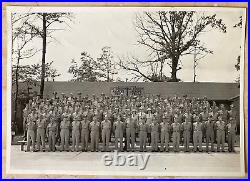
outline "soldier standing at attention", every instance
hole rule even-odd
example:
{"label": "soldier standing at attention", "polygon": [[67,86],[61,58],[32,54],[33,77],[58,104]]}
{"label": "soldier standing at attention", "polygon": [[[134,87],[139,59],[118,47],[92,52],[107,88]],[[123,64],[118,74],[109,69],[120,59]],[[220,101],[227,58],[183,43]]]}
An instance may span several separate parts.
{"label": "soldier standing at attention", "polygon": [[228,111],[226,109],[224,104],[221,104],[220,107],[220,115],[222,119],[222,121],[226,124],[228,124]]}
{"label": "soldier standing at attention", "polygon": [[154,117],[152,122],[150,126],[151,128],[151,142],[152,152],[157,152],[158,150],[159,134],[159,124],[157,122],[157,118],[156,120],[155,116],[152,117]]}
{"label": "soldier standing at attention", "polygon": [[[43,116],[44,115],[40,115],[38,120],[37,121],[37,150],[39,151],[45,151],[45,127],[46,121]],[[40,142],[42,142],[42,149],[40,150]]]}
{"label": "soldier standing at attention", "polygon": [[29,142],[32,142],[32,151],[35,152],[35,137],[36,121],[38,116],[36,115],[38,114],[33,114],[35,115],[29,116],[27,124],[27,147],[26,151],[28,152],[30,151],[30,147],[31,143]]}
{"label": "soldier standing at attention", "polygon": [[69,118],[66,114],[65,116],[61,122],[60,125],[61,133],[60,131],[61,141],[61,151],[69,151],[69,133],[70,123]]}
{"label": "soldier standing at attention", "polygon": [[79,147],[80,131],[80,123],[81,119],[79,114],[78,116],[75,116],[73,121],[72,124],[72,151],[77,151],[77,152],[79,151]]}
{"label": "soldier standing at attention", "polygon": [[153,116],[151,108],[148,108],[147,111],[146,118],[147,132],[147,137],[149,145],[150,145],[151,141],[151,125],[153,121],[151,120],[153,120]]}
{"label": "soldier standing at attention", "polygon": [[214,131],[215,127],[214,122],[212,118],[214,116],[210,115],[208,118],[208,121],[205,122],[206,138],[206,152],[209,152],[209,142],[211,142],[211,151],[214,152]]}
{"label": "soldier standing at attention", "polygon": [[[139,117],[137,113],[135,112],[137,112],[136,109],[132,109],[132,113],[131,117],[135,123],[136,124],[134,125],[138,125],[139,119]],[[136,126],[135,131],[135,143],[136,141],[137,136],[138,138],[138,133],[139,131],[137,126]]]}
{"label": "soldier standing at attention", "polygon": [[223,121],[221,116],[219,116],[218,119],[217,123],[216,121],[217,135],[217,152],[221,151],[220,150],[220,146],[222,148],[222,152],[224,152],[225,136],[225,122]]}
{"label": "soldier standing at attention", "polygon": [[166,115],[163,115],[163,121],[164,122],[160,123],[161,133],[161,151],[164,151],[164,146],[165,144],[165,149],[168,153],[169,149],[169,138],[170,126],[169,121],[171,120],[167,119]]}
{"label": "soldier standing at attention", "polygon": [[56,139],[58,131],[58,126],[54,118],[51,117],[50,119],[50,123],[47,125],[46,134],[48,138],[49,146],[49,151],[51,151],[55,152],[56,148],[55,150]]}
{"label": "soldier standing at attention", "polygon": [[197,146],[199,146],[199,151],[202,152],[202,123],[200,121],[201,117],[197,116],[195,116],[195,121],[197,122],[193,123],[194,132],[193,136],[194,146],[194,152],[198,151],[197,150]]}
{"label": "soldier standing at attention", "polygon": [[95,116],[94,115],[93,120],[90,124],[90,128],[91,132],[90,134],[91,144],[91,152],[97,151],[98,153],[99,149],[99,134],[100,124],[97,120],[97,117]]}
{"label": "soldier standing at attention", "polygon": [[83,152],[88,151],[89,134],[89,126],[90,122],[88,118],[87,119],[87,114],[83,114],[83,118],[81,122],[81,134],[82,150]]}
{"label": "soldier standing at attention", "polygon": [[29,105],[28,103],[23,111],[23,138],[25,139],[27,135],[27,124],[26,126],[27,122],[27,121],[30,109],[29,111]]}
{"label": "soldier standing at attention", "polygon": [[184,152],[189,152],[190,137],[191,129],[191,122],[189,122],[188,116],[189,115],[185,114],[185,121],[186,122],[182,123],[182,127],[184,140]]}
{"label": "soldier standing at attention", "polygon": [[140,152],[144,152],[142,151],[146,152],[146,146],[147,132],[146,117],[142,117],[141,122],[139,124],[139,132],[140,148]]}
{"label": "soldier standing at attention", "polygon": [[228,139],[228,151],[231,152],[235,152],[234,146],[235,142],[236,132],[237,131],[236,122],[234,117],[230,117],[230,121],[227,125]]}
{"label": "soldier standing at attention", "polygon": [[123,151],[123,134],[124,126],[122,120],[121,122],[121,118],[120,115],[118,115],[116,123],[115,121],[114,123],[113,127],[114,125],[115,135],[115,149],[118,150],[118,141],[119,143],[119,151]]}
{"label": "soldier standing at attention", "polygon": [[101,151],[109,151],[109,141],[110,137],[111,123],[108,119],[108,115],[106,114],[104,118],[104,121],[101,122],[102,137],[103,145],[103,150]]}
{"label": "soldier standing at attention", "polygon": [[176,114],[174,118],[174,123],[172,123],[173,137],[173,148],[175,152],[179,152],[180,135],[180,124],[178,122],[178,118]]}
{"label": "soldier standing at attention", "polygon": [[200,114],[203,126],[202,129],[202,139],[205,143],[206,138],[205,135],[206,137],[206,132],[205,125],[208,120],[209,115],[209,111],[208,107],[204,107],[201,113]]}
{"label": "soldier standing at attention", "polygon": [[[135,141],[135,132],[136,126],[134,118],[133,120],[129,115],[126,120],[126,131],[127,147],[127,151],[133,151],[132,152],[134,151]],[[130,144],[131,141],[131,146]],[[131,150],[130,149],[131,147]]]}

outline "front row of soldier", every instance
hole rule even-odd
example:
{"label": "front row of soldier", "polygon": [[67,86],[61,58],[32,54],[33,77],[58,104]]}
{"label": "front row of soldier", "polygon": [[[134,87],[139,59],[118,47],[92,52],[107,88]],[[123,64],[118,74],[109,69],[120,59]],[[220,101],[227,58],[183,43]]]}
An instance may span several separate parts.
{"label": "front row of soldier", "polygon": [[[184,151],[186,152],[190,151],[190,139],[192,128],[191,122],[186,118],[182,124],[178,123],[177,119],[174,119],[174,123],[169,124],[169,120],[164,116],[162,121],[159,125],[157,121],[153,121],[150,125],[146,124],[146,117],[143,117],[138,124],[132,118],[125,121],[126,122],[121,121],[121,117],[119,115],[113,125],[115,141],[115,150],[122,151],[126,144],[126,151],[135,151],[136,132],[138,133],[140,149],[139,151],[147,151],[146,147],[147,143],[150,143],[151,151],[169,151],[169,145],[172,135],[173,151],[178,152],[181,139],[184,146]],[[99,151],[99,140],[102,139],[102,151],[110,151],[109,143],[110,141],[112,128],[111,123],[106,115],[104,120],[100,123],[94,115],[93,120],[91,123],[85,118],[78,117],[74,118],[73,122],[71,123],[68,116],[64,116],[60,124],[60,151],[69,151],[70,136],[72,140],[72,147],[71,151]],[[228,145],[228,152],[235,152],[234,147],[236,132],[236,126],[235,121],[232,117],[226,126],[221,117],[218,117],[218,121],[214,122],[210,116],[204,125],[198,118],[193,125],[193,152],[202,151],[202,140],[205,135],[206,141],[206,151],[209,152],[209,143],[211,143],[211,152],[215,151],[214,145],[215,137],[217,142],[217,151],[224,151],[225,138],[227,135]],[[59,131],[58,130],[58,126],[56,120],[52,117],[50,117],[49,122],[46,127],[46,120],[41,116],[34,120],[27,123],[27,151],[30,151],[30,147],[32,143],[32,151],[45,151],[45,137],[47,136],[48,139],[49,151],[56,151],[56,144]],[[35,149],[35,139],[36,137],[37,149]],[[150,126],[150,137],[148,137],[148,132]],[[123,140],[125,137],[125,144],[123,144]],[[202,130],[205,125],[205,132]],[[89,145],[89,135],[90,137],[90,148]],[[72,126],[72,130],[70,130],[70,125]],[[81,143],[81,150],[80,147],[80,141]]]}

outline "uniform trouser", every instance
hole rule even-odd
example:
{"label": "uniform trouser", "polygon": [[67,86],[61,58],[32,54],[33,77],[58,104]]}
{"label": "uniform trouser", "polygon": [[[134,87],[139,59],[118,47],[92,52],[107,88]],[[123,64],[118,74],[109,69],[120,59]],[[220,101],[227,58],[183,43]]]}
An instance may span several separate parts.
{"label": "uniform trouser", "polygon": [[232,152],[236,151],[234,150],[235,138],[236,137],[235,133],[228,133],[228,151],[230,152],[234,151]]}
{"label": "uniform trouser", "polygon": [[184,142],[184,151],[189,151],[190,136],[190,131],[185,131],[183,132]]}
{"label": "uniform trouser", "polygon": [[174,151],[179,151],[180,136],[180,133],[178,132],[173,132],[173,147]]}
{"label": "uniform trouser", "polygon": [[73,130],[72,133],[72,150],[75,151],[79,151],[79,145],[80,135],[80,131],[78,130]]}
{"label": "uniform trouser", "polygon": [[194,151],[197,151],[197,146],[199,146],[199,151],[202,151],[202,131],[194,131],[193,137],[194,145]]}
{"label": "uniform trouser", "polygon": [[103,151],[108,151],[109,147],[110,132],[110,129],[103,129],[102,132],[102,137],[103,147]]}
{"label": "uniform trouser", "polygon": [[64,151],[68,151],[69,149],[69,129],[61,129],[60,135],[61,137],[61,150]]}
{"label": "uniform trouser", "polygon": [[49,131],[48,139],[49,145],[49,150],[51,151],[55,151],[56,137],[56,131]]}
{"label": "uniform trouser", "polygon": [[40,144],[42,141],[42,148],[44,151],[45,147],[45,129],[39,128],[37,130],[37,149],[40,150]]}
{"label": "uniform trouser", "polygon": [[27,133],[27,151],[30,151],[30,146],[32,141],[32,148],[34,152],[35,148],[35,134],[34,130],[28,130]]}
{"label": "uniform trouser", "polygon": [[115,130],[115,148],[117,151],[118,147],[118,141],[120,145],[119,146],[119,150],[122,151],[123,149],[123,132],[121,131]]}
{"label": "uniform trouser", "polygon": [[60,131],[61,133],[60,125],[57,131],[56,144],[57,142],[59,146],[61,143]]}
{"label": "uniform trouser", "polygon": [[140,151],[146,151],[146,146],[147,132],[143,131],[142,131],[139,132],[140,146]]}
{"label": "uniform trouser", "polygon": [[159,135],[159,133],[155,131],[153,132],[151,132],[151,146],[153,151],[157,151],[158,149]]}
{"label": "uniform trouser", "polygon": [[167,132],[161,132],[161,146],[162,152],[164,148],[164,143],[165,145],[166,151],[168,151],[169,147],[169,133]]}
{"label": "uniform trouser", "polygon": [[91,145],[91,151],[99,151],[99,132],[97,131],[93,131],[90,133]]}
{"label": "uniform trouser", "polygon": [[88,148],[89,135],[89,131],[86,129],[82,129],[81,134],[82,149],[82,150],[86,150],[87,152]]}
{"label": "uniform trouser", "polygon": [[222,149],[222,151],[224,151],[225,137],[225,131],[219,131],[221,130],[217,131],[217,151],[220,151],[220,146]]}
{"label": "uniform trouser", "polygon": [[147,137],[149,145],[152,143],[152,138],[151,140],[152,137],[150,132],[147,132]]}
{"label": "uniform trouser", "polygon": [[130,148],[130,137],[131,139],[131,149],[134,150],[135,142],[135,129],[127,128],[126,131],[127,145],[127,149],[129,152]]}
{"label": "uniform trouser", "polygon": [[209,151],[209,142],[211,142],[211,151],[214,151],[214,132],[213,131],[208,133],[207,131],[206,136],[206,151]]}

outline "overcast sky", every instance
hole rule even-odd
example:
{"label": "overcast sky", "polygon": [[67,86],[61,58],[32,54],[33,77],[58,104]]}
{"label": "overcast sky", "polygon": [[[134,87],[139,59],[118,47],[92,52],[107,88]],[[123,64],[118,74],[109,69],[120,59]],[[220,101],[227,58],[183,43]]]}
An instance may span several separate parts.
{"label": "overcast sky", "polygon": [[[68,81],[73,77],[67,71],[73,58],[78,60],[82,51],[86,51],[95,58],[100,55],[102,47],[107,46],[111,47],[115,57],[130,54],[142,58],[146,56],[147,52],[145,48],[137,45],[136,40],[137,42],[138,37],[134,27],[135,14],[141,10],[135,9],[125,9],[117,8],[108,10],[104,8],[96,10],[83,8],[74,13],[75,18],[73,23],[69,23],[71,27],[63,31],[59,31],[55,32],[55,38],[59,41],[54,41],[48,44],[46,57],[48,61],[54,61],[54,67],[62,75],[55,80],[64,81]],[[239,21],[239,17],[242,15],[243,11],[234,9],[229,10],[217,9],[218,10],[211,12],[217,14],[217,18],[221,18],[227,27],[227,33],[222,33],[218,31],[211,31],[201,36],[200,38],[209,49],[213,50],[213,54],[209,55],[200,61],[197,70],[197,81],[202,82],[234,82],[238,74],[234,66],[235,65],[237,56],[241,54],[242,30],[232,27]],[[182,61],[183,69],[178,72],[177,77],[184,81],[193,81],[193,56],[181,57]],[[26,64],[39,63],[41,60],[41,53],[39,53],[31,59],[23,60],[22,64]],[[130,76],[122,70],[119,75],[123,81]],[[165,67],[165,74],[170,77],[170,71],[168,67]],[[36,45],[41,47],[41,42],[37,40]]]}

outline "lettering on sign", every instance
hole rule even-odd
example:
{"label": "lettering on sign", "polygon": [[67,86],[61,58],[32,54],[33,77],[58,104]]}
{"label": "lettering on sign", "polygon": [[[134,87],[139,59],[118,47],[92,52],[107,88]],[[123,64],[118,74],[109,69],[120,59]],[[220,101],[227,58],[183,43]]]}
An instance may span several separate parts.
{"label": "lettering on sign", "polygon": [[139,96],[144,94],[144,89],[143,87],[129,86],[117,86],[112,88],[111,89],[111,95],[116,96],[124,95],[127,96]]}

